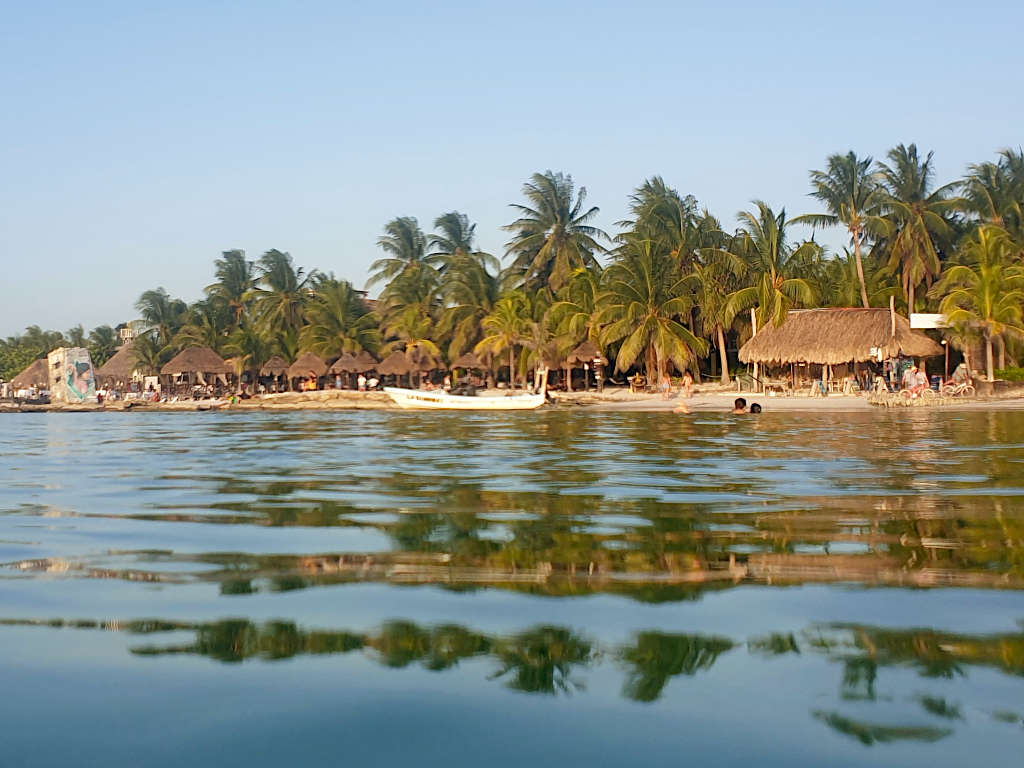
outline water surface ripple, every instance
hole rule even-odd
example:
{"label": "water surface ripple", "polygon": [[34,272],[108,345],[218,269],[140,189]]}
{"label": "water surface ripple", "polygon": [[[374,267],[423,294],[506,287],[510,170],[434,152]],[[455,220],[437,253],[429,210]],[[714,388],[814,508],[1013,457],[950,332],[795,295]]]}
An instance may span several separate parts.
{"label": "water surface ripple", "polygon": [[[224,764],[267,765],[283,761],[361,759],[377,764],[579,763],[676,765],[683,755],[717,765],[933,765],[1021,754],[1024,726],[1024,413],[947,412],[729,415],[553,411],[524,414],[429,414],[378,412],[13,415],[0,419],[0,663],[7,694],[0,705],[11,761],[50,765],[73,753],[77,763],[174,765],[232,755]],[[66,737],[44,738],[56,716]]]}

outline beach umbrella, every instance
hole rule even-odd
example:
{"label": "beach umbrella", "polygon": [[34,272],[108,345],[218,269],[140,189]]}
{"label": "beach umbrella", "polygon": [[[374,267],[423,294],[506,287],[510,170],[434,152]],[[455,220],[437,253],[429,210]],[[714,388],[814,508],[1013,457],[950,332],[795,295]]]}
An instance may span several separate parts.
{"label": "beach umbrella", "polygon": [[[594,342],[588,339],[583,342],[570,352],[565,361],[567,372],[567,389],[572,392],[571,379],[572,368],[582,365],[598,367],[607,365],[608,361]],[[598,373],[598,390],[602,388],[602,377]],[[589,388],[589,380],[585,377],[585,388]]]}
{"label": "beach umbrella", "polygon": [[301,378],[313,374],[318,377],[325,375],[328,371],[328,367],[325,361],[317,355],[308,352],[300,355],[292,365],[288,369],[288,374],[289,378]]}

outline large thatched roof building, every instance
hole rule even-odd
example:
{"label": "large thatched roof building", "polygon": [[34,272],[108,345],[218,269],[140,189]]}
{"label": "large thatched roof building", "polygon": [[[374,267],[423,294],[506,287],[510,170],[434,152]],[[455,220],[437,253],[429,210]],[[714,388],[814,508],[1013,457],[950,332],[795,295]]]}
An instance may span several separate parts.
{"label": "large thatched roof building", "polygon": [[161,368],[161,374],[168,375],[177,375],[194,373],[207,374],[226,374],[233,373],[233,369],[213,350],[208,347],[189,347],[182,351]]}
{"label": "large thatched roof building", "polygon": [[49,385],[49,379],[48,364],[46,358],[41,358],[36,360],[20,373],[13,378],[10,383],[13,389],[26,389],[34,386],[46,389]]}
{"label": "large thatched roof building", "polygon": [[793,363],[806,363],[830,365],[892,358],[902,355],[909,357],[929,357],[943,354],[942,347],[924,334],[912,330],[906,318],[885,308],[824,308],[790,311],[781,326],[767,325],[738,350],[740,362],[773,365],[785,365]]}
{"label": "large thatched roof building", "polygon": [[405,375],[416,369],[414,365],[410,362],[405,352],[399,350],[395,350],[377,366],[377,371],[383,375]]}

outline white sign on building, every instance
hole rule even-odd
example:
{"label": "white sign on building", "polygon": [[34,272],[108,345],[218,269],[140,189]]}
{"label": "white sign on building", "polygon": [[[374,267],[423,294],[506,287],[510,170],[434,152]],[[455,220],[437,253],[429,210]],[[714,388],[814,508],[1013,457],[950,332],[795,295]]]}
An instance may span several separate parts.
{"label": "white sign on building", "polygon": [[939,329],[948,327],[948,323],[944,314],[914,313],[910,313],[910,325],[912,329]]}

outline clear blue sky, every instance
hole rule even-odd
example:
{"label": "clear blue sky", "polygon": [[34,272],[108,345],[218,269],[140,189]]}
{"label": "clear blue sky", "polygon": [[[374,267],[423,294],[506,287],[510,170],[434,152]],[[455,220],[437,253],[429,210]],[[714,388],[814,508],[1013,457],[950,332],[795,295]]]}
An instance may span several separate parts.
{"label": "clear blue sky", "polygon": [[1024,90],[1020,86],[1024,2],[958,2],[616,2],[215,2],[47,2],[6,4],[0,14],[0,335],[14,334],[30,323],[61,330],[135,318],[134,303],[141,291],[160,285],[188,300],[199,298],[221,250],[243,247],[253,259],[271,247],[290,251],[299,265],[327,270],[363,286],[382,225],[395,215],[415,215],[428,231],[435,215],[456,208],[476,220],[483,247],[500,254],[520,187],[533,171],[564,170],[585,186],[606,230],[626,214],[626,195],[646,177],[659,173],[682,192],[693,194],[727,223],[756,196],[795,214],[813,209],[806,176],[831,153],[850,149],[879,157],[899,141],[935,150],[940,181],[960,176],[969,162],[991,159],[998,148],[1024,143]]}

